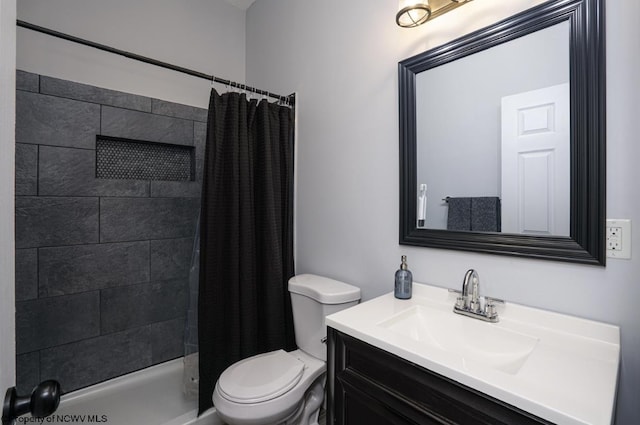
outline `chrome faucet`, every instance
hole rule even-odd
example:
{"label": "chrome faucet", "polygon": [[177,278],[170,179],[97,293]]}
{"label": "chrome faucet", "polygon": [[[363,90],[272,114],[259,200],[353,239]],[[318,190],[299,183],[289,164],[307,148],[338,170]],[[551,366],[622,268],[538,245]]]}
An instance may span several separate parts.
{"label": "chrome faucet", "polygon": [[[474,269],[471,269],[466,272],[463,282],[462,292],[462,296],[464,301],[464,307],[469,310],[475,312],[479,310],[479,277],[477,273]],[[468,288],[471,283],[471,290]]]}
{"label": "chrome faucet", "polygon": [[499,321],[495,304],[496,302],[505,303],[501,300],[487,297],[484,297],[484,308],[482,307],[479,292],[479,274],[473,269],[469,269],[465,274],[462,287],[461,295],[457,297],[453,312],[471,317],[494,323]]}

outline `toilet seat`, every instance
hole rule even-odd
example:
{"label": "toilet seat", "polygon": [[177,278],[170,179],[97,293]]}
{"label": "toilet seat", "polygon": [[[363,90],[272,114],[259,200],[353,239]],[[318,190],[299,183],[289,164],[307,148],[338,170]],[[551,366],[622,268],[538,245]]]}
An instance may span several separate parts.
{"label": "toilet seat", "polygon": [[279,397],[292,389],[300,380],[303,374],[305,366],[304,362],[283,350],[279,350],[258,355],[245,359],[232,365],[223,372],[218,380],[218,389],[221,396],[230,401],[241,404],[258,403],[270,400]]}

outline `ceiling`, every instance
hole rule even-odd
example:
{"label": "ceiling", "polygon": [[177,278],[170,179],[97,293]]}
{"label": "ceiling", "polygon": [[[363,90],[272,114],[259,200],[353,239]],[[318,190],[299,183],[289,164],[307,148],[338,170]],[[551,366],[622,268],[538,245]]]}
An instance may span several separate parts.
{"label": "ceiling", "polygon": [[249,8],[254,2],[256,0],[224,0],[227,2],[239,8],[240,9],[245,10]]}

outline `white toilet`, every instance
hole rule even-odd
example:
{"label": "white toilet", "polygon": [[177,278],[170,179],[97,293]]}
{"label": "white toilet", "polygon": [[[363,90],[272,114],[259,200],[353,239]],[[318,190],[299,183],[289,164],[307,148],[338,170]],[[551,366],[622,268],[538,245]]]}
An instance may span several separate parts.
{"label": "white toilet", "polygon": [[360,289],[351,285],[316,275],[304,274],[290,278],[288,288],[291,296],[296,342],[300,349],[290,352],[278,350],[250,357],[233,364],[223,372],[217,381],[213,395],[213,402],[221,419],[231,425],[317,425],[319,411],[324,399],[324,387],[326,375],[326,335],[325,316],[357,304],[360,298]]}

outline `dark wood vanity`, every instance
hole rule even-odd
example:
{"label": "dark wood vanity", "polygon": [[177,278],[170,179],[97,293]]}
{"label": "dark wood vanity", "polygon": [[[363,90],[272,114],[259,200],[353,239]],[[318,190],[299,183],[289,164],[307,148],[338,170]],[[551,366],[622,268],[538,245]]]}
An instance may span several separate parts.
{"label": "dark wood vanity", "polygon": [[552,423],[489,396],[336,330],[328,326],[327,332],[328,354],[328,376],[327,391],[328,425],[366,425],[407,424],[418,425],[445,424],[494,425],[498,424],[511,425],[546,424]]}

